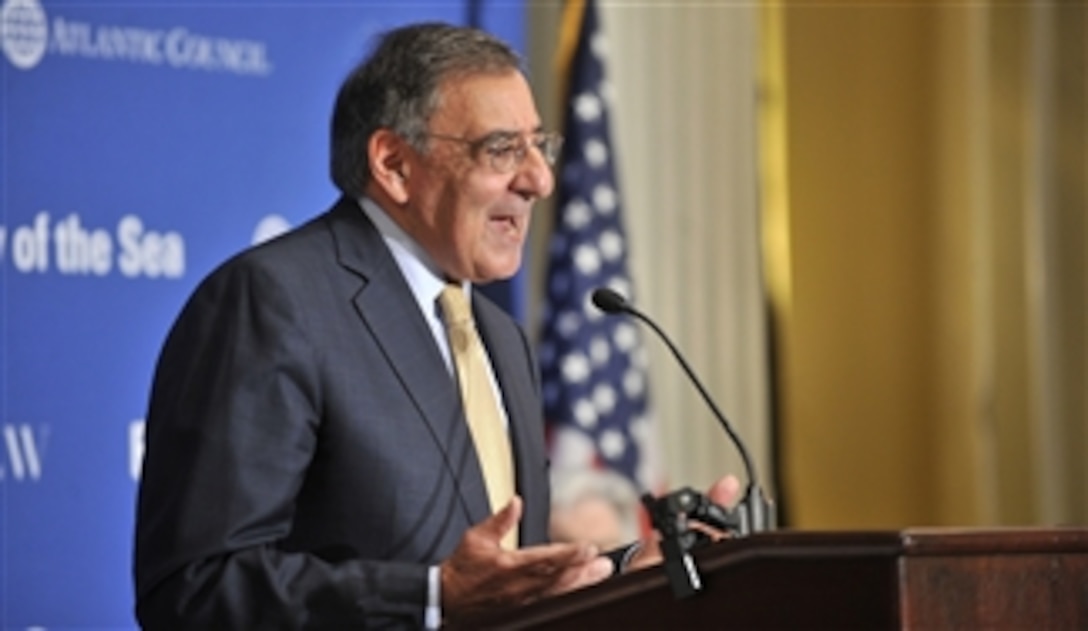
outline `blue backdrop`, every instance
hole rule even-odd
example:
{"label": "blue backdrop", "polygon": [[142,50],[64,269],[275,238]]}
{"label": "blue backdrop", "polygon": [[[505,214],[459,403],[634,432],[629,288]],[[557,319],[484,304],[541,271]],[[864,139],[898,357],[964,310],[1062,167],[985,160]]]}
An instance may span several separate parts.
{"label": "blue backdrop", "polygon": [[436,19],[460,23],[473,19],[522,48],[524,7],[511,1],[477,7],[464,2],[223,3],[142,0],[138,3],[4,0],[0,12],[0,83],[0,588],[0,624],[4,629],[133,627],[130,569],[133,509],[142,448],[142,419],[155,358],[168,327],[190,291],[213,266],[260,237],[301,222],[329,206],[336,194],[327,177],[328,120],[338,83],[366,49],[375,32],[406,21]]}

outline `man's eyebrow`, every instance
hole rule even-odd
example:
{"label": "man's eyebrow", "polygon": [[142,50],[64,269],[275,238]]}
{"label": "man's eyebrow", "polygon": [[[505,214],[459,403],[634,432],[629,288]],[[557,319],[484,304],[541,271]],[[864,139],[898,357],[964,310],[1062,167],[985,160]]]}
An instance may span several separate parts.
{"label": "man's eyebrow", "polygon": [[[508,140],[520,138],[522,134],[521,130],[505,129],[499,129],[487,133],[481,137],[479,142],[483,143]],[[538,125],[529,132],[531,134],[538,134],[544,131],[543,125]]]}
{"label": "man's eyebrow", "polygon": [[482,140],[488,141],[501,140],[506,140],[519,137],[520,133],[514,130],[499,129],[489,132],[482,137]]}

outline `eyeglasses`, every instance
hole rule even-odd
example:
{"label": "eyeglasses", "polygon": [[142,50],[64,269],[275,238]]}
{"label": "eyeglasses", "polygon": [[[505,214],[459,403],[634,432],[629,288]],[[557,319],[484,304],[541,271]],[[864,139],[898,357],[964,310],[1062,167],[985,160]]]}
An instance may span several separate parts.
{"label": "eyeglasses", "polygon": [[531,146],[536,148],[549,166],[555,166],[563,140],[562,136],[554,132],[535,131],[527,135],[517,132],[500,131],[490,133],[478,139],[470,139],[435,133],[423,134],[427,137],[465,144],[475,159],[486,157],[488,164],[496,171],[506,173],[514,171],[525,161]]}

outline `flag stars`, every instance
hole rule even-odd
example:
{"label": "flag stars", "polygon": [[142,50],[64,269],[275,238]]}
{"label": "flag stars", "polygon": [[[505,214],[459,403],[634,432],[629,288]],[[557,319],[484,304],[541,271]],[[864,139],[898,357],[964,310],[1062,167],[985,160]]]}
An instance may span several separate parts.
{"label": "flag stars", "polygon": [[596,274],[599,270],[601,265],[600,254],[595,247],[588,245],[581,245],[575,248],[574,257],[574,263],[580,273],[588,276]]}
{"label": "flag stars", "polygon": [[627,442],[623,435],[619,431],[612,429],[607,429],[600,434],[599,445],[601,453],[609,460],[617,460],[623,456],[627,446]]}
{"label": "flag stars", "polygon": [[633,325],[625,322],[616,327],[613,340],[617,348],[624,352],[629,352],[636,348],[638,342],[637,333]]}
{"label": "flag stars", "polygon": [[599,368],[606,365],[611,355],[611,347],[607,340],[602,336],[596,336],[591,341],[589,347],[589,354],[594,366]]}
{"label": "flag stars", "polygon": [[587,379],[591,371],[590,362],[583,354],[576,352],[567,355],[562,361],[562,365],[561,370],[565,379],[572,383],[582,383]]}
{"label": "flag stars", "polygon": [[592,395],[594,406],[599,414],[606,416],[612,413],[616,405],[617,396],[614,388],[607,384],[598,384],[594,389]]}
{"label": "flag stars", "polygon": [[623,379],[623,388],[626,395],[632,398],[640,396],[644,393],[646,386],[643,372],[635,368],[629,368],[625,373]]}
{"label": "flag stars", "polygon": [[591,429],[597,425],[598,419],[598,414],[595,406],[588,400],[584,398],[575,402],[573,406],[573,412],[575,421],[584,428]]}
{"label": "flag stars", "polygon": [[[615,96],[603,70],[606,42],[599,32],[596,14],[587,2],[576,65],[570,69],[570,97],[566,105],[566,134],[570,141],[564,148],[564,161],[557,183],[554,233],[548,254],[548,279],[560,278],[559,283],[547,282],[549,308],[543,330],[545,339],[554,338],[554,349],[541,353],[543,383],[559,383],[558,391],[545,390],[545,416],[553,426],[552,463],[575,460],[582,465],[611,467],[634,481],[651,477],[653,462],[640,452],[650,433],[645,430],[648,383],[648,374],[635,363],[642,338],[637,324],[606,314],[590,302],[595,287],[608,286],[626,296],[633,295],[626,268],[627,246],[620,218],[624,199],[614,179],[616,174],[608,123]],[[635,435],[635,420],[644,428]]]}
{"label": "flag stars", "polygon": [[607,39],[601,31],[595,31],[590,39],[590,49],[593,55],[602,65],[606,59],[608,47]]}
{"label": "flag stars", "polygon": [[565,226],[572,230],[579,230],[589,225],[592,218],[592,210],[588,204],[583,200],[579,199],[573,199],[565,208],[563,214]]}
{"label": "flag stars", "polygon": [[601,235],[598,241],[598,247],[604,259],[609,262],[617,262],[623,254],[623,240],[615,230],[610,229],[604,231]]}
{"label": "flag stars", "polygon": [[603,109],[601,100],[597,95],[590,92],[584,92],[576,97],[573,104],[574,111],[577,117],[582,121],[587,123],[596,122],[601,116]]}
{"label": "flag stars", "polygon": [[607,163],[609,156],[608,146],[598,138],[591,138],[585,142],[583,149],[583,153],[588,164],[594,168],[599,168],[603,166]]}
{"label": "flag stars", "polygon": [[610,215],[614,213],[618,205],[618,200],[615,189],[606,184],[602,184],[595,187],[592,194],[593,205],[596,210],[603,215]]}

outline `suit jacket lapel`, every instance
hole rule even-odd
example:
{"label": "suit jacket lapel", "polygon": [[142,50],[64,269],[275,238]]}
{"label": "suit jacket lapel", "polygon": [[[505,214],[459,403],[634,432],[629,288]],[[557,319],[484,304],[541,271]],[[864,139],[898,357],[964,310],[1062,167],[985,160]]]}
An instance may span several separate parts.
{"label": "suit jacket lapel", "polygon": [[341,264],[364,279],[360,289],[351,299],[360,317],[382,351],[431,431],[438,449],[443,453],[445,467],[457,482],[462,505],[471,523],[478,523],[490,514],[483,478],[463,413],[459,394],[410,289],[380,234],[354,201],[342,199],[330,213],[330,224],[336,244],[337,256]]}

